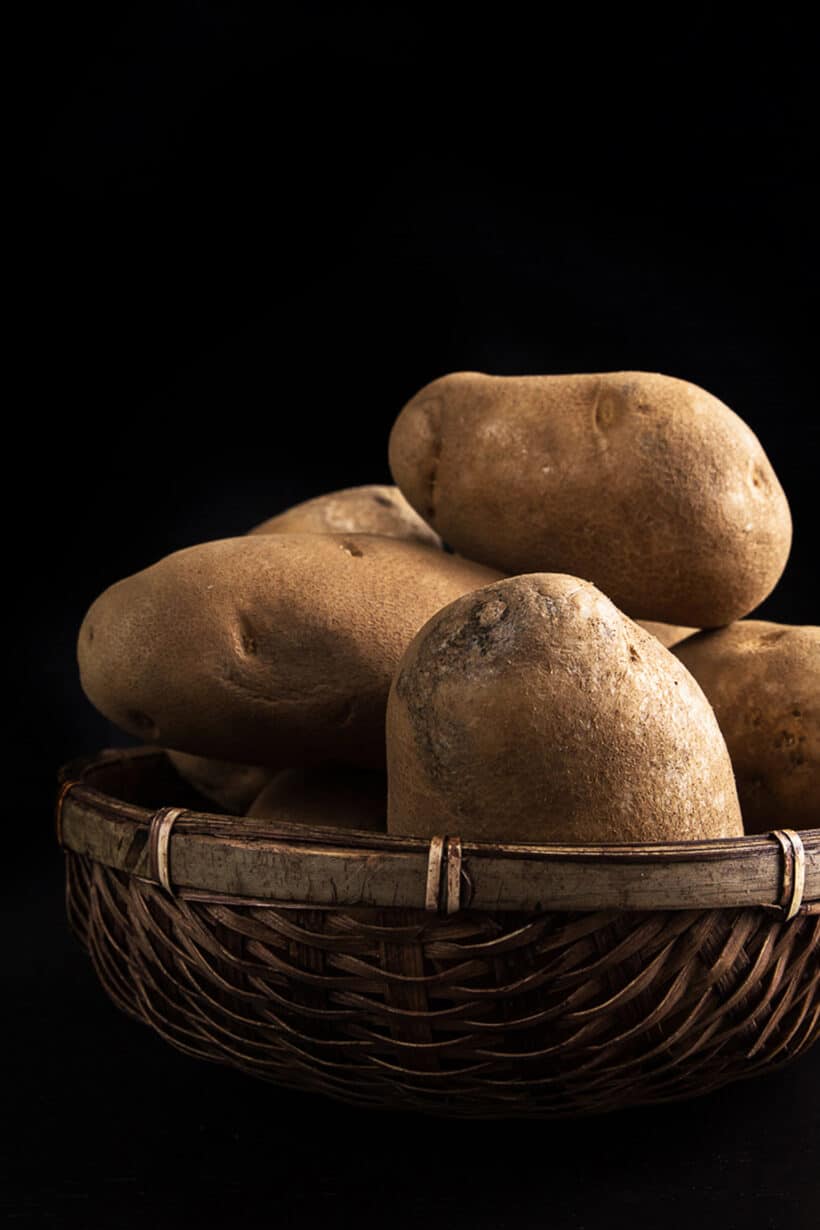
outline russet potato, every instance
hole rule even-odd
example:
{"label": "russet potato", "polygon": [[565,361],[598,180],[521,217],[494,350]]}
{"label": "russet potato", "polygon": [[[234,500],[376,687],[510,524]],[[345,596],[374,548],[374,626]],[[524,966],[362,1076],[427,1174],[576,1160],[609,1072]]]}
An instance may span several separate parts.
{"label": "russet potato", "polygon": [[290,533],[367,533],[414,540],[436,547],[441,547],[441,539],[410,505],[396,486],[373,484],[339,490],[318,496],[294,506],[254,527],[249,534]]}
{"label": "russet potato", "polygon": [[630,617],[700,628],[724,625],[747,614],[769,594],[783,571],[791,544],[791,519],[785,495],[760,442],[747,425],[721,401],[693,383],[654,373],[626,371],[601,374],[498,378],[474,372],[453,373],[429,383],[401,411],[390,433],[389,459],[392,476],[412,505],[458,554],[512,574],[546,571],[570,573],[592,582]]}
{"label": "russet potato", "polygon": [[238,815],[244,814],[251,803],[259,794],[270,779],[272,770],[261,766],[222,761],[171,749],[164,750],[182,779],[190,784],[206,799],[218,805],[220,809]]}
{"label": "russet potato", "polygon": [[[410,506],[396,486],[372,484],[326,493],[289,508],[248,531],[251,535],[277,533],[371,533],[413,540],[441,548],[439,537]],[[244,813],[270,777],[270,771],[259,767],[231,763],[167,749],[168,754],[180,775],[204,796],[230,812]]]}
{"label": "russet potato", "polygon": [[712,705],[732,759],[746,832],[761,833],[777,828],[803,828],[820,826],[820,626],[785,625],[766,621],[745,620],[721,629],[701,633],[675,646],[674,653],[697,680]]}
{"label": "russet potato", "polygon": [[388,832],[427,837],[442,833],[480,840],[543,843],[653,842],[740,836],[743,830],[729,756],[714,713],[694,678],[662,644],[624,615],[591,584],[569,575],[533,574],[506,579],[459,598],[433,616],[417,634],[402,657],[391,688],[387,711]]}
{"label": "russet potato", "polygon": [[90,700],[114,723],[143,739],[197,755],[276,768],[330,759],[379,768],[384,766],[384,713],[392,674],[401,655],[417,630],[434,612],[458,596],[498,578],[496,572],[418,543],[376,535],[270,534],[220,540],[187,548],[110,587],[92,604],[79,631],[78,652],[81,682]]}
{"label": "russet potato", "polygon": [[316,826],[326,826],[382,832],[386,830],[387,783],[385,773],[336,764],[325,764],[284,770],[274,775],[253,802],[247,813],[251,816]]}
{"label": "russet potato", "polygon": [[658,639],[664,647],[671,648],[699,630],[693,627],[674,625],[654,621],[636,620],[639,625]]}

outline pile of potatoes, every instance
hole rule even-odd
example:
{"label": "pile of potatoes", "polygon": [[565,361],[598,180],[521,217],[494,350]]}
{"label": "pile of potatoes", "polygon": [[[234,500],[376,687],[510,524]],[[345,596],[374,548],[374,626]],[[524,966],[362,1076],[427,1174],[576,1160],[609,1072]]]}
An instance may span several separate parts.
{"label": "pile of potatoes", "polygon": [[449,374],[427,385],[401,410],[389,438],[389,464],[396,485],[352,488],[309,500],[235,538],[211,541],[176,552],[106,590],[91,606],[79,632],[78,655],[82,686],[96,707],[123,730],[167,749],[178,773],[223,812],[410,835],[460,834],[464,839],[553,844],[693,840],[820,825],[820,627],[779,625],[746,618],[775,587],[790,553],[791,520],[786,497],[757,437],[727,406],[694,384],[651,372],[500,378],[474,373]]}

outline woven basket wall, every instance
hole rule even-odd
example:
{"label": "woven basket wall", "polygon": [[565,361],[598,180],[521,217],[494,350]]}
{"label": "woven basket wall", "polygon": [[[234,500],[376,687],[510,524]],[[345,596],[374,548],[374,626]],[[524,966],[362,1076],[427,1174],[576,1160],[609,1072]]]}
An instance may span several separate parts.
{"label": "woven basket wall", "polygon": [[[691,1096],[792,1060],[820,1035],[820,829],[802,833],[792,851],[783,836],[681,846],[586,850],[526,849],[527,863],[513,847],[466,846],[448,859],[449,842],[438,846],[434,898],[430,843],[252,823],[199,812],[162,755],[144,751],[111,753],[65,770],[57,819],[66,854],[68,916],[112,1001],[187,1053],[235,1066],[257,1077],[364,1105],[414,1109],[449,1116],[566,1116]],[[510,882],[521,894],[521,909],[506,894],[502,908],[485,908],[488,886]],[[560,905],[597,893],[598,907],[555,908]],[[671,898],[667,907],[634,908],[647,895]],[[167,805],[189,805],[185,814],[169,816]],[[723,890],[728,904],[713,903]]]}

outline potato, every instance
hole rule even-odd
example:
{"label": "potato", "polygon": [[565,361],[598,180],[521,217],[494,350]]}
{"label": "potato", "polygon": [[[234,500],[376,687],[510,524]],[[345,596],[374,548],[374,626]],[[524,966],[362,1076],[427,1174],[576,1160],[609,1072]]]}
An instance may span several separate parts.
{"label": "potato", "polygon": [[385,773],[348,766],[330,764],[284,770],[272,778],[254,801],[247,814],[251,816],[291,822],[384,832],[386,828],[387,784]]}
{"label": "potato", "polygon": [[387,708],[388,832],[426,837],[444,833],[469,839],[555,844],[649,842],[741,836],[740,811],[728,753],[713,712],[694,679],[660,643],[623,614],[591,584],[569,575],[534,574],[505,579],[457,599],[426,622],[403,655],[391,689]]}
{"label": "potato", "polygon": [[745,620],[720,630],[702,633],[676,646],[673,652],[697,680],[714,709],[732,759],[746,832],[761,833],[777,828],[802,828],[820,826],[820,627],[783,625],[764,621]]}
{"label": "potato", "polygon": [[261,766],[225,762],[165,748],[167,755],[182,778],[196,789],[204,798],[217,804],[226,812],[243,815],[271,778],[271,770]]}
{"label": "potato", "polygon": [[639,625],[658,639],[664,647],[670,648],[698,631],[698,628],[661,623],[652,621],[636,620]]}
{"label": "potato", "polygon": [[726,624],[748,613],[766,597],[782,573],[791,544],[791,519],[785,495],[756,436],[728,407],[696,385],[666,376],[643,372],[500,378],[469,372],[448,375],[427,385],[401,411],[390,435],[389,460],[393,477],[411,504],[458,553],[513,575],[543,570],[576,574],[595,584],[624,612],[635,618],[704,628]]}
{"label": "potato", "polygon": [[165,746],[223,760],[282,767],[330,759],[377,768],[384,768],[384,714],[391,676],[404,649],[422,624],[438,609],[456,597],[498,578],[496,572],[414,542],[369,535],[271,534],[220,540],[187,548],[112,586],[93,603],[80,628],[78,649],[81,683],[90,700],[112,721],[130,733]]}
{"label": "potato", "polygon": [[[306,501],[290,508],[251,529],[250,534],[314,532],[347,532],[372,533],[419,541],[438,548],[442,546],[440,538],[409,505],[397,487],[386,485],[368,485],[335,491]],[[259,767],[225,762],[166,749],[179,774],[205,797],[231,812],[243,814],[270,777],[270,771]]]}
{"label": "potato", "polygon": [[319,532],[366,533],[415,540],[441,549],[441,539],[411,507],[397,487],[386,485],[368,485],[340,490],[307,500],[263,522],[248,532],[252,534]]}

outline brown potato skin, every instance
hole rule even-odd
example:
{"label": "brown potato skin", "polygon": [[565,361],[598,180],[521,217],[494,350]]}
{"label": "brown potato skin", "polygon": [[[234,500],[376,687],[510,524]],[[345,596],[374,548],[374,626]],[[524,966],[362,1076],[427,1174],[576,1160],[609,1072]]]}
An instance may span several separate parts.
{"label": "brown potato skin", "polygon": [[[440,549],[442,545],[439,537],[413,510],[396,486],[373,484],[331,492],[300,503],[254,527],[249,534],[317,532],[372,533],[418,541]],[[270,769],[215,760],[169,749],[168,754],[180,775],[204,796],[232,813],[243,814],[270,778]]]}
{"label": "brown potato skin", "polygon": [[[441,549],[441,539],[413,510],[396,486],[372,484],[327,493],[296,505],[252,528],[248,534],[293,533],[315,532],[372,533],[413,540]],[[270,777],[270,770],[215,760],[169,749],[168,754],[181,776],[207,798],[233,813],[244,814]]]}
{"label": "brown potato skin", "polygon": [[765,621],[745,620],[722,629],[701,633],[676,646],[673,652],[697,680],[714,709],[732,759],[746,832],[763,833],[776,829],[820,827],[820,626],[783,625]]}
{"label": "brown potato skin", "polygon": [[783,571],[791,543],[791,519],[785,495],[760,444],[748,426],[722,402],[694,384],[660,374],[630,371],[598,374],[499,378],[470,372],[446,375],[426,386],[401,410],[390,435],[389,458],[392,475],[412,505],[458,553],[513,575],[543,570],[578,575],[600,587],[622,611],[635,618],[702,628],[724,625],[747,614],[769,594]]}
{"label": "brown potato skin", "polygon": [[653,621],[635,620],[645,630],[657,638],[665,648],[671,648],[690,636],[694,635],[699,629],[692,627],[673,625]]}
{"label": "brown potato skin", "polygon": [[660,643],[616,609],[594,586],[568,575],[534,574],[506,579],[458,599],[432,617],[405,651],[391,689],[387,710],[388,832],[426,837],[444,833],[470,839],[551,844],[650,842],[732,837],[743,833],[731,763],[713,712],[694,679]]}
{"label": "brown potato skin", "polygon": [[278,767],[330,760],[384,768],[384,714],[391,677],[403,650],[427,618],[455,597],[497,578],[496,572],[414,542],[379,536],[320,534],[271,534],[220,540],[187,548],[110,587],[90,608],[79,632],[78,657],[82,685],[91,702],[115,724],[145,740],[205,757]]}
{"label": "brown potato skin", "polygon": [[271,778],[271,770],[260,766],[221,761],[171,749],[164,750],[181,777],[192,786],[205,798],[216,804],[223,810],[233,814],[244,815],[248,807],[259,794]]}
{"label": "brown potato skin", "polygon": [[442,545],[440,537],[413,509],[396,486],[372,484],[332,492],[307,500],[263,522],[250,530],[249,534],[292,533],[316,532],[321,533],[360,533],[377,534],[417,541],[440,549]]}
{"label": "brown potato skin", "polygon": [[274,775],[255,800],[247,812],[249,816],[316,826],[325,826],[379,832],[386,832],[387,782],[385,773],[333,764],[288,769]]}

